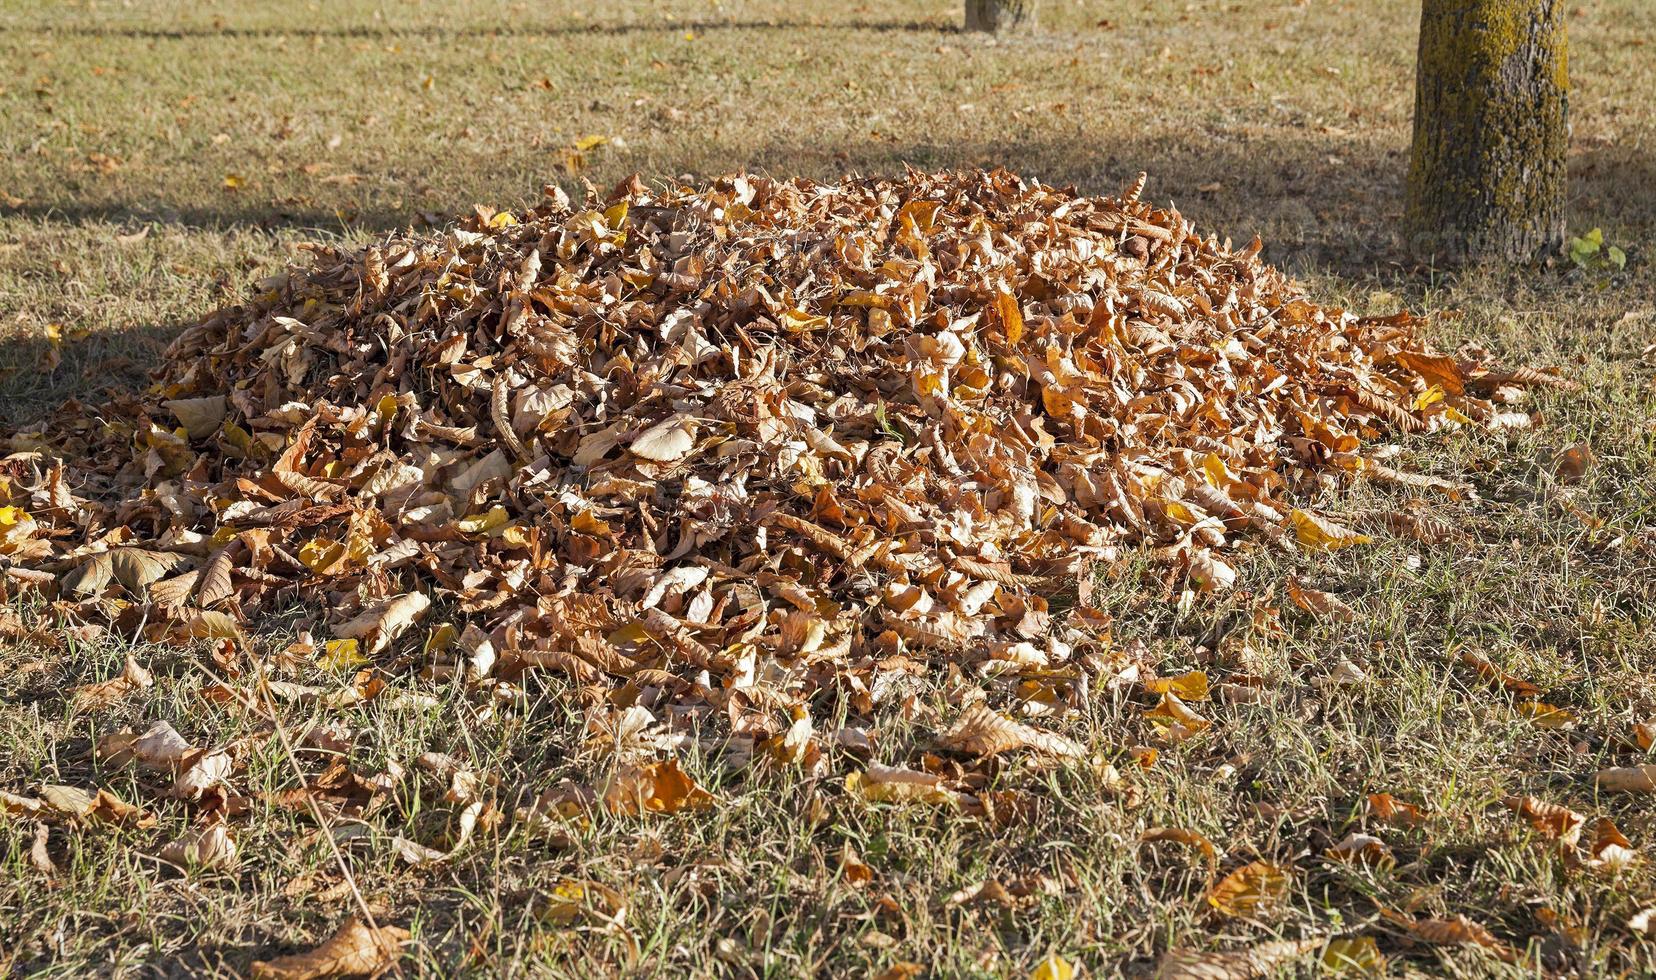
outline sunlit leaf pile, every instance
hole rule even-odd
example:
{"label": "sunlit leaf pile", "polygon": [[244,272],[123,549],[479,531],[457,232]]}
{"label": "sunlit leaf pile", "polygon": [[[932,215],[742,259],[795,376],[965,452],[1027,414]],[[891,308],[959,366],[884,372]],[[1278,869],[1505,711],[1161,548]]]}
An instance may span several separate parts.
{"label": "sunlit leaf pile", "polygon": [[[1047,723],[1057,701],[1083,699],[1109,644],[1109,616],[1090,604],[1094,566],[1143,550],[1200,592],[1231,588],[1247,548],[1328,550],[1367,542],[1367,534],[1307,508],[1314,491],[1364,478],[1455,492],[1454,483],[1395,469],[1374,446],[1399,435],[1527,422],[1507,404],[1555,376],[1431,350],[1407,313],[1370,319],[1313,304],[1256,253],[1200,236],[1179,214],[1140,202],[1141,182],[1118,198],[1088,198],[996,171],[821,183],[734,176],[695,187],[650,188],[635,180],[576,204],[555,188],[528,214],[488,211],[440,233],[395,235],[359,251],[313,246],[309,264],[255,285],[243,303],[212,312],[175,341],[150,392],[94,409],[74,404],[10,441],[0,482],[0,549],[9,589],[38,589],[56,621],[73,629],[256,651],[268,674],[258,693],[336,706],[453,683],[483,702],[513,704],[526,672],[559,672],[589,731],[634,752],[612,781],[518,810],[520,820],[593,804],[627,815],[695,810],[713,801],[675,762],[689,745],[737,768],[757,763],[843,771],[853,793],[993,808],[958,768],[894,768],[868,762],[882,709],[948,686],[956,711],[936,724],[937,746],[967,759],[1019,752],[1049,760],[1085,758],[1086,749]],[[164,725],[101,742],[99,751],[175,774],[177,795],[197,799],[234,773],[232,754],[190,746]],[[1200,731],[1206,676],[1152,679],[1153,719],[1173,734]],[[295,657],[356,673],[344,691],[304,687],[281,678]],[[144,687],[149,677],[134,663],[125,674],[75,692],[84,708]],[[192,837],[179,852],[199,862],[235,855],[230,841]],[[1351,614],[1336,597],[1291,585],[1296,603],[1325,615]],[[1216,908],[1245,902],[1263,887],[1251,879],[1213,894]],[[87,797],[74,805],[124,820],[121,801]],[[448,853],[407,841],[411,863]],[[267,640],[299,616],[297,642]],[[468,775],[437,759],[442,779]]]}

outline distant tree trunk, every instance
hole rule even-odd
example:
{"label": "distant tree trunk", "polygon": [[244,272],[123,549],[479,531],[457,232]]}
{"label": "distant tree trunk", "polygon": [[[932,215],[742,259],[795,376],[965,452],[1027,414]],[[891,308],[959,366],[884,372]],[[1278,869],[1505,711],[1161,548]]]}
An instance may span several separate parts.
{"label": "distant tree trunk", "polygon": [[1001,33],[1035,29],[1038,0],[965,0],[965,29],[969,31],[983,31]]}
{"label": "distant tree trunk", "polygon": [[1406,226],[1417,251],[1450,260],[1525,260],[1563,241],[1566,176],[1568,71],[1563,0],[1424,0],[1419,45],[1413,144],[1406,196]]}

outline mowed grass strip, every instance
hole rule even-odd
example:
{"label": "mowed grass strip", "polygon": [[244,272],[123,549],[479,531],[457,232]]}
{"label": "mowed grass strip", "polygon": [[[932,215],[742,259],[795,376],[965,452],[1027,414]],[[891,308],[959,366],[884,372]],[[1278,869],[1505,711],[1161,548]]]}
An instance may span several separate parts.
{"label": "mowed grass strip", "polygon": [[[1403,440],[1413,467],[1474,482],[1479,501],[1422,496],[1418,512],[1466,531],[1470,543],[1429,545],[1381,530],[1365,549],[1245,562],[1241,595],[1180,605],[1160,568],[1131,560],[1103,575],[1099,599],[1161,672],[1254,673],[1268,697],[1200,705],[1216,727],[1140,768],[1128,748],[1156,740],[1142,693],[1101,691],[1073,729],[1126,783],[1089,764],[1038,774],[1007,766],[1004,784],[1041,791],[1037,820],[1004,828],[927,807],[861,804],[835,783],[727,773],[695,756],[685,766],[720,798],[714,810],[646,821],[597,816],[552,838],[501,824],[444,866],[411,870],[394,853],[398,832],[444,833],[411,779],[391,808],[337,834],[375,915],[415,932],[414,965],[447,972],[858,974],[916,961],[936,975],[1023,975],[1052,951],[1101,975],[1146,967],[1169,948],[1236,949],[1280,937],[1373,934],[1401,973],[1521,974],[1483,951],[1423,944],[1381,913],[1472,918],[1546,967],[1592,975],[1651,970],[1653,949],[1626,922],[1656,900],[1650,799],[1597,794],[1592,773],[1637,757],[1612,750],[1634,722],[1656,716],[1656,531],[1656,356],[1652,108],[1654,11],[1636,0],[1585,5],[1572,16],[1572,232],[1598,227],[1632,256],[1626,273],[1543,270],[1451,276],[1416,270],[1394,233],[1411,107],[1416,4],[1046,4],[1041,35],[995,41],[958,34],[954,3],[874,3],[824,10],[781,3],[403,4],[10,5],[0,21],[0,412],[10,427],[73,397],[140,386],[170,335],[317,239],[359,241],[378,230],[533,200],[539,186],[754,169],[785,174],[1000,165],[1091,192],[1114,192],[1141,169],[1152,172],[1148,195],[1241,242],[1255,235],[1321,299],[1367,312],[1454,309],[1435,327],[1439,344],[1479,343],[1509,362],[1559,364],[1584,390],[1535,398],[1533,430]],[[143,966],[223,974],[324,939],[354,905],[309,815],[268,802],[295,780],[261,717],[207,701],[200,692],[223,667],[193,653],[83,641],[66,632],[0,651],[0,789],[33,793],[43,784],[98,785],[157,811],[155,829],[53,828],[50,878],[32,865],[33,824],[0,820],[0,946],[9,968],[69,976]],[[357,732],[351,763],[366,774],[444,750],[499,778],[503,804],[566,779],[597,784],[608,770],[552,678],[530,675],[527,705],[494,713],[441,686],[432,705],[377,700],[338,712],[278,704],[289,731],[337,720]],[[189,824],[188,807],[155,799],[143,775],[94,760],[96,737],[159,718],[202,746],[250,739],[238,869],[184,876],[152,857]],[[1576,870],[1499,800],[1529,793],[1615,822],[1647,859],[1619,875]],[[1219,920],[1205,899],[1211,868],[1197,852],[1138,842],[1154,826],[1195,830],[1224,850],[1220,874],[1260,857],[1296,866],[1288,900],[1255,920]],[[1459,660],[1469,649],[1537,685],[1576,722],[1547,730]],[[104,713],[75,714],[65,692],[118,674],[129,652],[155,673],[156,686]],[[900,763],[925,744],[951,706],[930,694],[875,758]],[[1314,502],[1351,518],[1417,506],[1413,495],[1361,485]],[[1373,868],[1326,862],[1322,851],[1363,827],[1385,838],[1397,862]],[[1289,574],[1358,608],[1350,624],[1304,615],[1282,593]],[[1433,808],[1425,827],[1375,830],[1364,797],[1381,791]],[[561,902],[581,882],[625,897],[625,928],[613,928]],[[1009,905],[949,898],[989,879],[1029,892]],[[1585,440],[1597,461],[1578,481],[1560,480],[1555,459]],[[1369,674],[1356,688],[1327,681],[1343,659]],[[343,678],[310,664],[293,679],[325,686]],[[1280,630],[1253,617],[1261,606],[1283,609]],[[13,608],[32,626],[42,613],[24,598]]]}

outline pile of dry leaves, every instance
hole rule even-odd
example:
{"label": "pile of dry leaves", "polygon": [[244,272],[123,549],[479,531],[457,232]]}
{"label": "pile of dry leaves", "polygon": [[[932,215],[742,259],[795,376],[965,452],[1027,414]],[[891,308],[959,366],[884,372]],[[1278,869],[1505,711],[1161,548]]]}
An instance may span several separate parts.
{"label": "pile of dry leaves", "polygon": [[[997,171],[817,183],[742,176],[656,191],[635,180],[574,205],[556,188],[529,214],[487,211],[443,233],[393,236],[358,252],[313,246],[311,264],[258,284],[243,304],[216,311],[180,336],[149,393],[94,409],[77,405],[10,439],[0,471],[0,554],[9,588],[39,588],[60,623],[163,641],[248,644],[248,627],[303,609],[301,640],[270,658],[268,691],[340,705],[440,679],[509,703],[524,670],[564,672],[592,732],[638,753],[600,797],[615,811],[693,807],[706,797],[670,759],[691,740],[739,765],[754,757],[821,770],[839,750],[866,759],[878,706],[912,698],[930,682],[949,684],[961,711],[937,724],[939,745],[963,755],[1081,756],[1080,745],[1042,725],[1054,699],[1081,699],[1108,642],[1108,617],[1088,604],[1091,566],[1141,548],[1178,567],[1196,592],[1231,587],[1235,552],[1250,547],[1336,549],[1366,536],[1292,503],[1328,481],[1368,479],[1455,490],[1443,480],[1397,471],[1364,447],[1380,436],[1528,422],[1507,405],[1555,376],[1430,350],[1407,314],[1368,319],[1312,304],[1255,253],[1199,237],[1180,215],[1139,201],[1141,182],[1118,199],[1086,198]],[[101,747],[177,773],[187,795],[231,774],[232,758],[183,744],[169,728]],[[990,805],[942,772],[862,766],[850,782],[868,795]],[[363,668],[344,693],[281,682],[282,657],[314,657]],[[1201,721],[1166,684],[1161,715],[1174,730]],[[145,683],[136,666],[83,696],[93,701]]]}

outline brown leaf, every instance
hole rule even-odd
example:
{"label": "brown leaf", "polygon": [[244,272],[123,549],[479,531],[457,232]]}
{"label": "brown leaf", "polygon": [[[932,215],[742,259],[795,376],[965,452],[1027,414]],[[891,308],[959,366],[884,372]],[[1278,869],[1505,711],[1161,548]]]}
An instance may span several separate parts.
{"label": "brown leaf", "polygon": [[333,628],[334,636],[344,639],[356,639],[367,644],[369,654],[377,653],[385,649],[399,636],[423,616],[430,606],[430,599],[422,593],[415,592],[396,596],[371,605],[354,618]]}
{"label": "brown leaf", "polygon": [[388,925],[372,928],[353,915],[346,920],[334,934],[313,950],[253,963],[252,974],[256,980],[318,980],[335,977],[377,976],[395,965],[400,956],[400,946],[411,938],[411,934],[401,927]]}
{"label": "brown leaf", "polygon": [[1338,597],[1331,593],[1303,587],[1293,578],[1289,578],[1286,584],[1290,598],[1298,607],[1315,615],[1337,622],[1354,622],[1359,618],[1357,612]]}
{"label": "brown leaf", "polygon": [[1585,825],[1586,817],[1563,806],[1544,801],[1534,796],[1508,796],[1502,801],[1506,806],[1529,822],[1536,831],[1546,837],[1573,846],[1578,840]]}
{"label": "brown leaf", "polygon": [[1619,793],[1656,793],[1656,765],[1639,765],[1637,766],[1608,768],[1600,771],[1595,778],[1598,788],[1606,792]]}
{"label": "brown leaf", "polygon": [[128,653],[122,674],[112,679],[75,688],[71,697],[71,708],[77,712],[89,712],[102,710],[113,705],[132,693],[145,689],[153,685],[153,677]]}
{"label": "brown leaf", "polygon": [[238,849],[228,827],[221,823],[213,823],[207,826],[193,830],[163,847],[159,854],[160,859],[188,868],[204,868],[233,867],[236,862]]}
{"label": "brown leaf", "polygon": [[1055,733],[1043,731],[1013,720],[977,702],[966,709],[952,726],[940,734],[940,742],[949,749],[980,756],[992,756],[1019,749],[1028,749],[1057,756],[1073,758],[1083,756],[1086,752],[1081,746]]}
{"label": "brown leaf", "polygon": [[1518,957],[1515,951],[1494,936],[1482,926],[1463,916],[1458,915],[1452,918],[1429,918],[1410,921],[1405,924],[1409,932],[1420,940],[1437,945],[1474,945],[1484,948],[1505,962],[1515,963]]}

